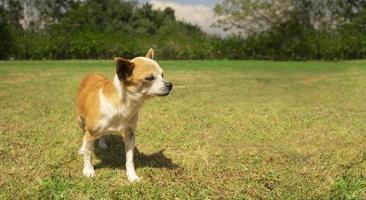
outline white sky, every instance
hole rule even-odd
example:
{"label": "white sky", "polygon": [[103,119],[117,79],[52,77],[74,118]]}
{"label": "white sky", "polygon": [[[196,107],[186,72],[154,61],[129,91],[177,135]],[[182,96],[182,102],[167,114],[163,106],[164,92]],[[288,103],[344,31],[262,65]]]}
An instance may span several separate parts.
{"label": "white sky", "polygon": [[193,24],[197,25],[201,27],[203,31],[214,34],[218,34],[222,35],[224,31],[211,27],[212,23],[214,23],[215,19],[213,9],[216,3],[223,1],[221,0],[141,0],[138,2],[143,3],[148,2],[153,5],[153,8],[158,9],[163,9],[168,6],[172,7],[175,11],[176,18],[179,20],[189,22]]}

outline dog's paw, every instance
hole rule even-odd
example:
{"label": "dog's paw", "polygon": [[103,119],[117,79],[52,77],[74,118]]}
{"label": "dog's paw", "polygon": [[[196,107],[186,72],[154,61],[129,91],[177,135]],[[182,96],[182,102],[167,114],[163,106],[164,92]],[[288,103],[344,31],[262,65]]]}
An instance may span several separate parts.
{"label": "dog's paw", "polygon": [[84,168],[83,171],[83,175],[86,177],[91,178],[95,176],[95,172],[93,168]]}
{"label": "dog's paw", "polygon": [[140,181],[140,178],[135,174],[127,174],[128,181],[131,183],[138,182]]}

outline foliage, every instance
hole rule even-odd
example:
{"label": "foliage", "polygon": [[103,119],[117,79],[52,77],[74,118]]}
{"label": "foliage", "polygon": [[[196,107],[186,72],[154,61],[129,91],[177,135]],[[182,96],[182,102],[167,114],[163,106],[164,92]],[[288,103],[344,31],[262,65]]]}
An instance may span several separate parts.
{"label": "foliage", "polygon": [[[46,1],[38,0],[32,4],[39,13],[39,23],[44,23],[44,27],[38,26],[23,30],[18,23],[13,23],[23,17],[19,13],[16,20],[10,20],[11,15],[5,14],[4,21],[14,24],[11,35],[14,39],[14,50],[12,51],[6,46],[4,46],[6,54],[1,58],[32,59],[56,59],[111,58],[118,55],[129,57],[143,54],[147,48],[155,47],[160,54],[160,58],[171,59],[203,59],[207,56],[213,57],[209,51],[211,51],[210,38],[197,27],[184,22],[176,21],[173,9],[169,7],[163,10],[154,10],[150,4],[145,4],[139,8],[136,1],[107,0],[109,1],[91,0],[77,2],[75,1]],[[15,11],[8,6],[3,6],[4,10],[8,13]],[[23,9],[22,1],[11,1],[18,4],[19,10]],[[37,19],[30,17],[30,20]]]}
{"label": "foliage", "polygon": [[267,1],[248,1],[226,0],[221,4],[217,5],[215,9],[216,13],[220,17],[217,25],[227,29],[233,29],[237,32],[244,34],[245,39],[238,39],[238,37],[233,37],[223,42],[230,45],[229,49],[241,49],[239,58],[270,59],[358,59],[366,58],[365,49],[365,25],[366,21],[365,14],[366,0],[334,1],[297,0]]}
{"label": "foliage", "polygon": [[216,25],[223,28],[225,30],[232,30],[248,35],[252,35],[269,29],[279,24],[287,21],[290,13],[292,9],[291,0],[279,0],[275,1],[259,0],[255,1],[249,0],[226,0],[219,4],[216,5],[215,10],[216,14],[221,17],[218,20]]}
{"label": "foliage", "polygon": [[224,38],[209,35],[201,31],[199,27],[176,20],[174,10],[169,7],[163,10],[154,10],[150,4],[138,5],[137,1],[111,0],[106,1],[98,0],[75,1],[71,0],[64,1],[54,0],[49,1],[39,0],[34,1],[24,0],[2,0],[0,4],[0,34],[3,39],[0,43],[0,59],[84,59],[88,58],[101,59],[109,59],[117,55],[121,56],[130,57],[143,54],[148,48],[155,47],[161,59],[269,59],[284,60],[325,59],[329,60],[348,59],[362,59],[366,58],[365,14],[366,0],[331,1],[301,0],[259,1],[245,0],[227,0],[216,6],[215,10],[220,20],[215,24],[225,29],[231,29],[237,33]]}
{"label": "foliage", "polygon": [[12,38],[8,29],[8,27],[6,24],[2,23],[0,23],[0,39],[1,37],[0,44],[0,59],[6,59],[9,55],[10,52],[9,51],[12,47]]}

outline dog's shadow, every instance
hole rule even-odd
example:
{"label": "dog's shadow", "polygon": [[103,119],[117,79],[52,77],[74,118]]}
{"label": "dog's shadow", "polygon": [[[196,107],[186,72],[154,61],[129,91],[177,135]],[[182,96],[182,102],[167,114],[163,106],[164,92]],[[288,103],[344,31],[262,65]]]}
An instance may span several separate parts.
{"label": "dog's shadow", "polygon": [[[102,168],[125,168],[126,157],[125,156],[125,145],[122,136],[118,135],[108,135],[104,137],[109,148],[105,150],[98,148],[97,141],[95,145],[95,153],[96,157],[100,159],[101,161],[95,165],[94,164],[95,169]],[[134,161],[136,168],[149,167],[155,168],[159,168],[174,169],[178,167],[178,165],[174,164],[171,159],[164,155],[164,149],[161,150],[155,153],[149,154],[145,154],[141,152],[135,147],[134,154]]]}

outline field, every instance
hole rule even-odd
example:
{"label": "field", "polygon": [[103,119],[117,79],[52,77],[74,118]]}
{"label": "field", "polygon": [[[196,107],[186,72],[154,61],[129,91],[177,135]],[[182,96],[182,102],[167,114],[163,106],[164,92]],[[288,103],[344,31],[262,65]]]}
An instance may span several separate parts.
{"label": "field", "polygon": [[108,150],[95,149],[94,163],[97,177],[89,179],[82,177],[82,157],[77,154],[83,137],[76,123],[75,110],[75,99],[78,83],[87,72],[100,72],[112,78],[115,69],[112,61],[12,61],[0,62],[0,199],[194,199],[366,199],[366,61],[318,62],[227,61],[165,61],[159,62],[165,70],[165,77],[174,83],[173,94],[164,98],[156,98],[146,103],[141,111],[137,132],[135,162],[138,175],[143,179],[134,185],[127,182],[124,166],[125,159],[123,138],[118,134],[107,137]]}

